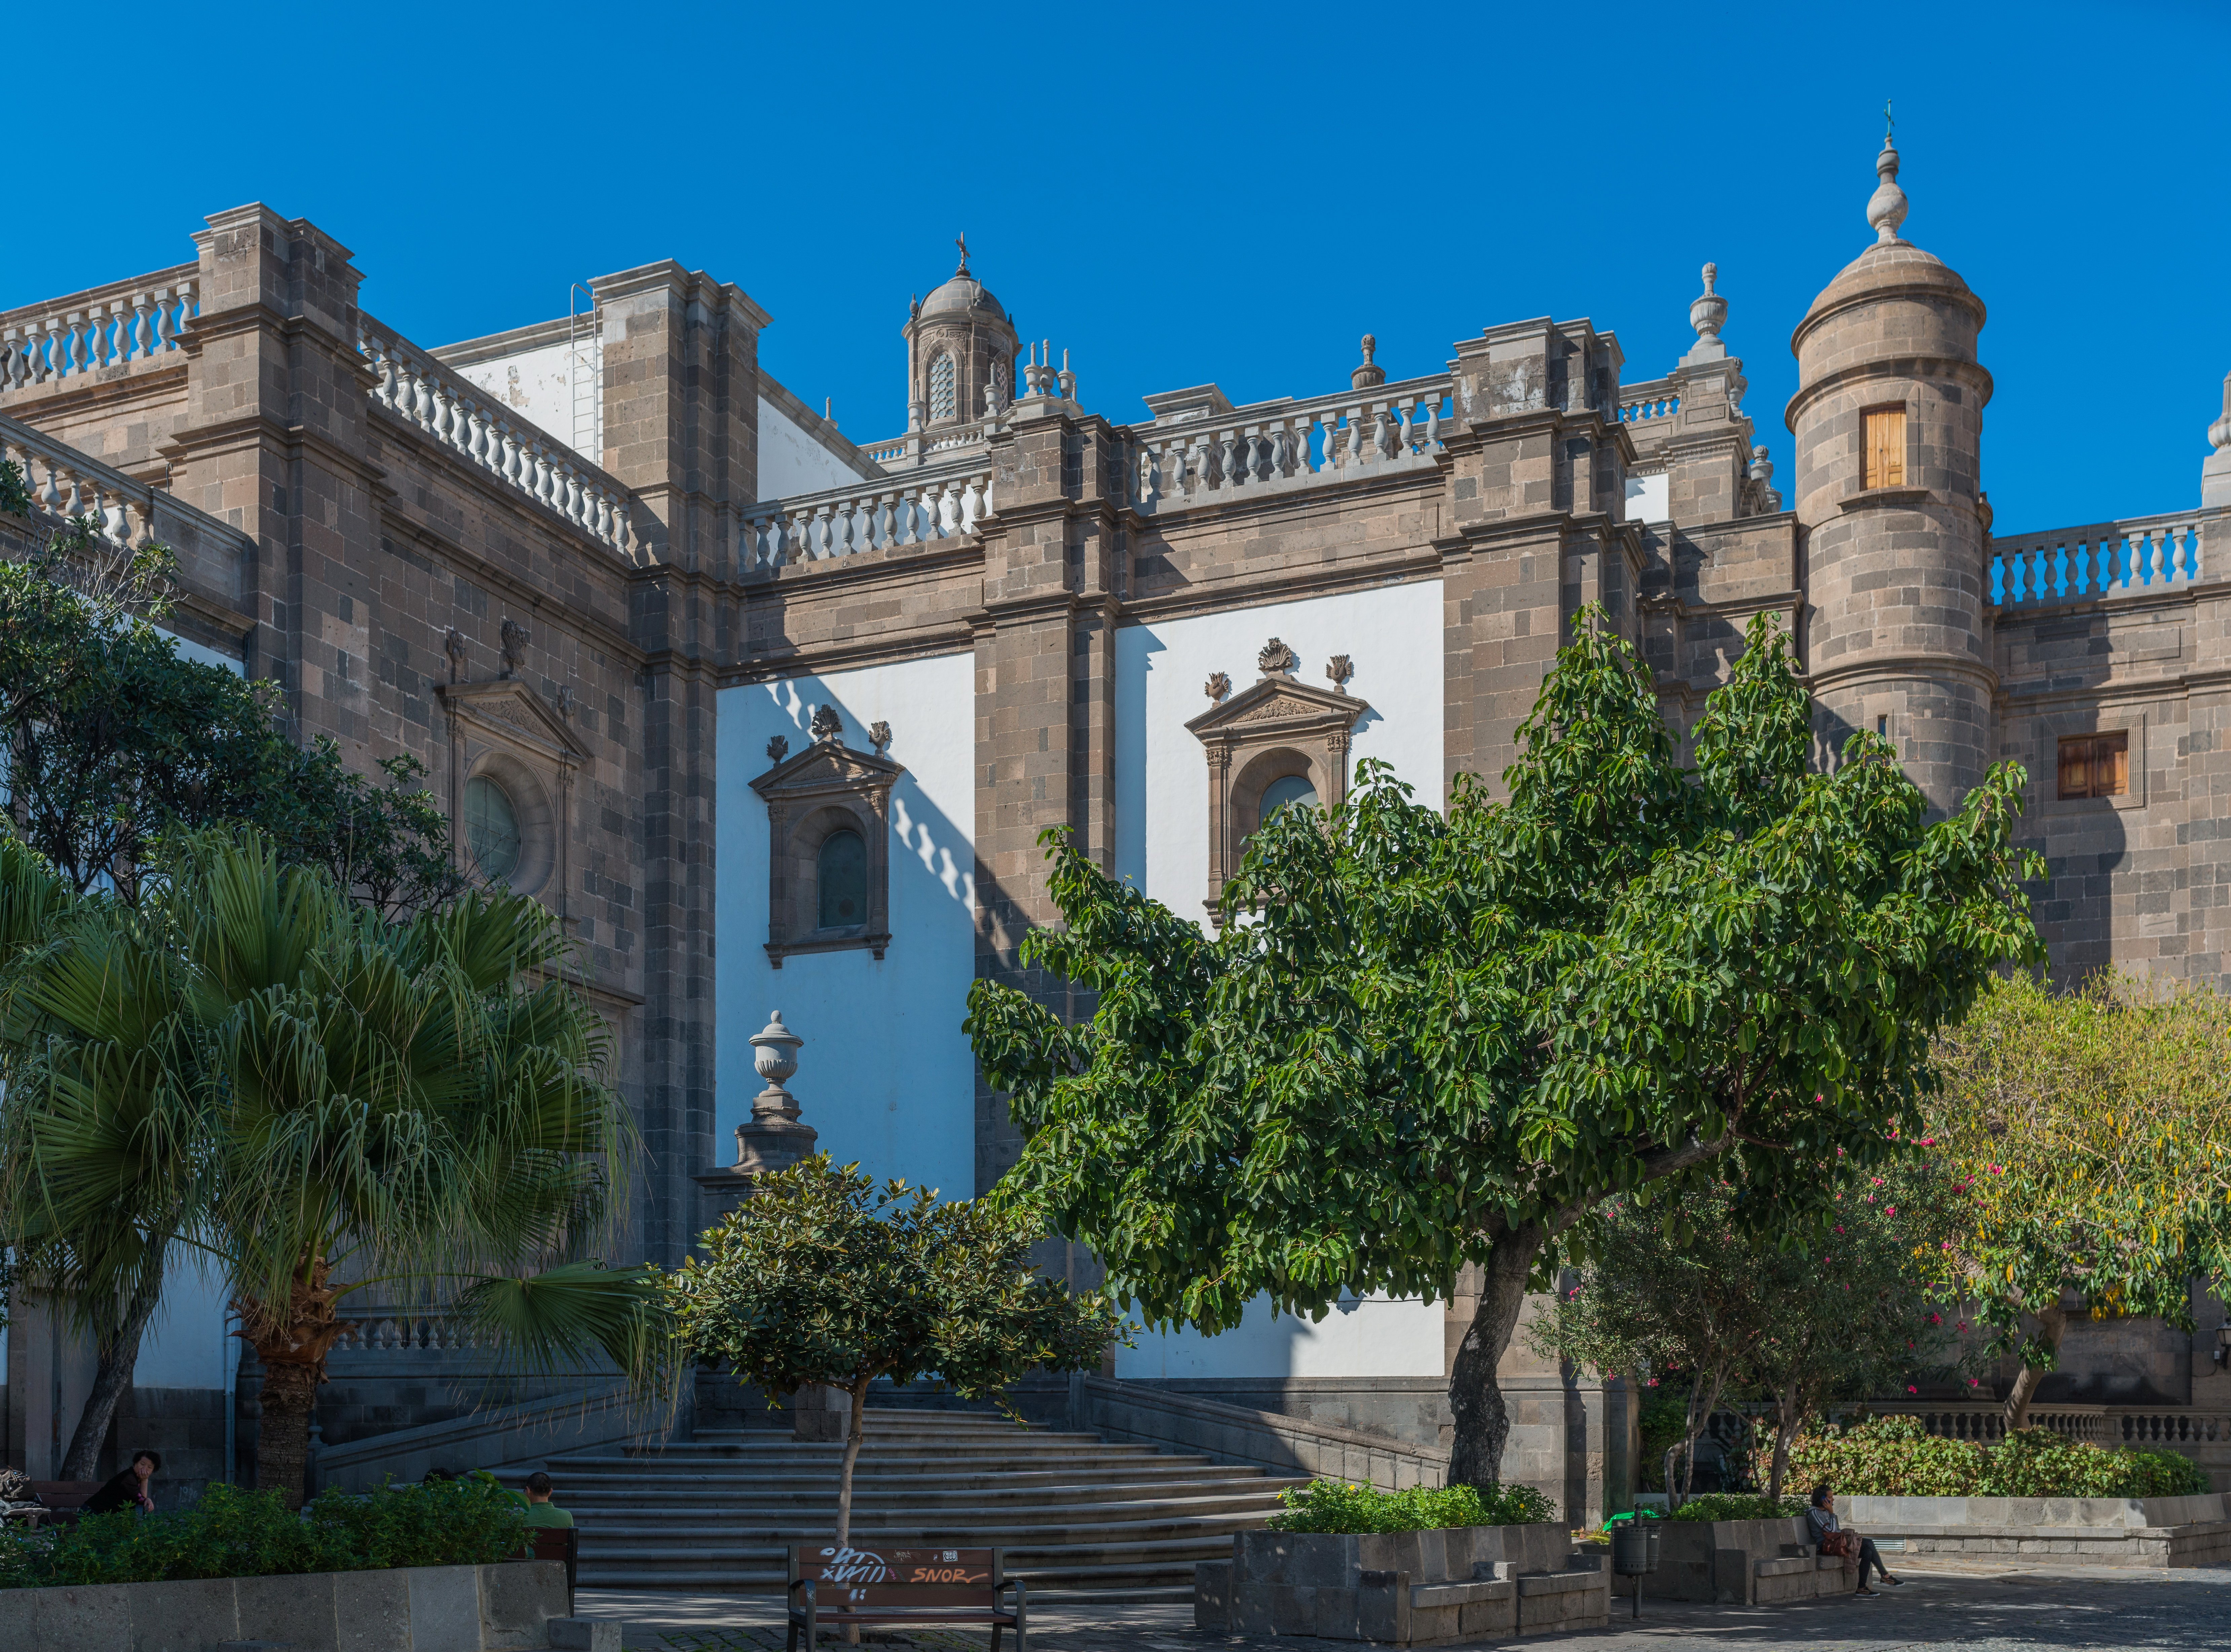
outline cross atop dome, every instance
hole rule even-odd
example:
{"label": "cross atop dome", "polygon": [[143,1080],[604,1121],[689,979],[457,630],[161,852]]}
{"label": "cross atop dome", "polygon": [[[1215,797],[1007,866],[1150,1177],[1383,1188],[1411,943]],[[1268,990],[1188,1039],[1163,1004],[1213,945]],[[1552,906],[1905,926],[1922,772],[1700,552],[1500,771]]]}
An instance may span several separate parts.
{"label": "cross atop dome", "polygon": [[955,244],[959,250],[959,262],[955,274],[959,276],[967,276],[970,273],[967,267],[968,253],[964,232],[955,236]]}

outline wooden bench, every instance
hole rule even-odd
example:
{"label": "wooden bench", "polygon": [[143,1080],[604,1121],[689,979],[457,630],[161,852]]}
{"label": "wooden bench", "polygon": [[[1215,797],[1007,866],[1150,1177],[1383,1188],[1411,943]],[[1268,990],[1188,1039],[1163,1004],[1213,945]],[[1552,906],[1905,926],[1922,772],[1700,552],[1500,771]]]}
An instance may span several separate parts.
{"label": "wooden bench", "polygon": [[[991,1625],[990,1652],[999,1652],[1002,1629],[1013,1629],[1015,1652],[1027,1652],[1025,1586],[1002,1577],[1002,1552],[995,1548],[867,1548],[827,1545],[791,1545],[787,1560],[788,1652],[798,1652],[801,1633],[808,1652],[813,1652],[821,1625],[984,1623]],[[1012,1605],[1003,1605],[1001,1597],[1011,1590]]]}
{"label": "wooden bench", "polygon": [[42,1524],[71,1524],[83,1516],[85,1502],[105,1486],[106,1481],[32,1481],[32,1489],[47,1510],[40,1518]]}
{"label": "wooden bench", "polygon": [[529,1527],[529,1544],[514,1558],[523,1561],[550,1561],[561,1563],[565,1568],[570,1613],[577,1584],[579,1527]]}

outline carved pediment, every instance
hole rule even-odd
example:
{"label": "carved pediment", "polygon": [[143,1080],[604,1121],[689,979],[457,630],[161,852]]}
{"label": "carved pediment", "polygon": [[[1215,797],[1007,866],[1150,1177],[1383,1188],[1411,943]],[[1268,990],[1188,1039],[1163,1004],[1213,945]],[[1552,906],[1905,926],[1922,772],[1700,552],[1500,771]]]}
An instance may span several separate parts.
{"label": "carved pediment", "polygon": [[470,683],[436,684],[434,689],[448,709],[554,761],[570,764],[585,761],[591,752],[562,717],[528,684],[514,678]]}
{"label": "carved pediment", "polygon": [[855,750],[832,740],[815,742],[750,781],[753,789],[767,800],[833,791],[886,790],[906,771],[902,764],[879,755]]}
{"label": "carved pediment", "polygon": [[1316,688],[1277,674],[1264,678],[1186,723],[1187,728],[1203,739],[1237,737],[1243,729],[1249,739],[1290,729],[1297,735],[1351,727],[1371,709],[1357,697]]}

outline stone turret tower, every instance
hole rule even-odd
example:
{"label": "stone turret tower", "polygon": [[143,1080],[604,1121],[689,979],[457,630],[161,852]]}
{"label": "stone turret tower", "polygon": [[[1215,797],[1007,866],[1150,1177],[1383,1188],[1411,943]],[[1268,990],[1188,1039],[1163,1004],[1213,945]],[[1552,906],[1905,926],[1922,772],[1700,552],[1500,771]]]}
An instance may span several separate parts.
{"label": "stone turret tower", "polygon": [[1985,308],[1966,283],[1937,258],[1898,237],[1909,204],[1897,180],[1900,158],[1886,136],[1867,213],[1878,239],[1819,294],[1793,335],[1800,381],[1785,418],[1796,443],[1794,503],[1802,531],[1807,607],[1804,658],[1816,697],[1815,725],[1831,761],[1856,729],[1885,733],[1935,813],[1949,811],[1984,775],[1992,756],[1991,717],[1996,679],[1987,625],[1986,507],[1979,487],[1981,420],[1993,383],[1976,359]]}
{"label": "stone turret tower", "polygon": [[903,332],[909,346],[909,431],[935,430],[980,420],[1012,400],[1018,338],[1010,316],[968,269],[965,236],[955,239],[961,255],[955,274],[913,308]]}

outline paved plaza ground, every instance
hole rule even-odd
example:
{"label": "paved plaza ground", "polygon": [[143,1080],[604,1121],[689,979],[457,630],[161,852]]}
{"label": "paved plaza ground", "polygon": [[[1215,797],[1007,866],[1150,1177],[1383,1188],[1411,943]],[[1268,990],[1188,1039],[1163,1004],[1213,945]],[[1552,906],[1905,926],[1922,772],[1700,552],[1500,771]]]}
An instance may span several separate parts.
{"label": "paved plaza ground", "polygon": [[[1907,1585],[1871,1600],[1842,1597],[1757,1609],[1645,1603],[1639,1625],[1627,1616],[1631,1603],[1617,1601],[1610,1629],[1461,1644],[1466,1647],[1511,1646],[1558,1652],[1705,1652],[1710,1649],[1801,1648],[1809,1652],[2044,1652],[2063,1649],[2231,1650],[2231,1570],[2088,1570],[1910,1564],[1900,1570]],[[785,1645],[779,1602],[772,1596],[721,1597],[583,1590],[576,1601],[581,1616],[624,1619],[628,1652],[760,1652]],[[1190,1605],[1049,1607],[1031,1610],[1030,1641],[1034,1652],[1279,1652],[1342,1644],[1201,1634],[1193,1628]],[[905,1636],[870,1634],[879,1645],[981,1652],[984,1633],[940,1629]]]}

